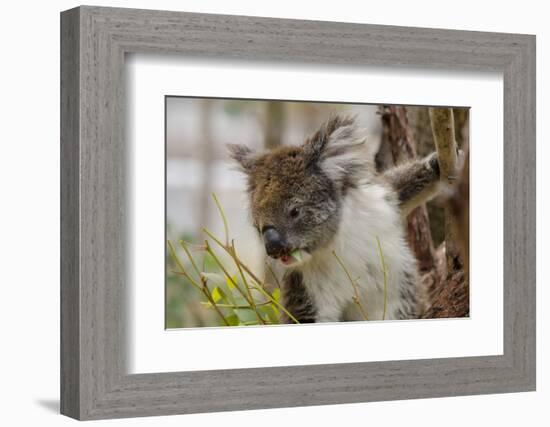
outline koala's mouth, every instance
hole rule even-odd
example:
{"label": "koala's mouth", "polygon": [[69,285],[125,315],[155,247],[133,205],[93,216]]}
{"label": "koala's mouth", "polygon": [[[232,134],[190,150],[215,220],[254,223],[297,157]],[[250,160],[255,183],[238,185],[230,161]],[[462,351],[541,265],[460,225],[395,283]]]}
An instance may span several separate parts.
{"label": "koala's mouth", "polygon": [[278,259],[285,265],[290,265],[298,261],[298,260],[291,255],[289,254],[284,254]]}
{"label": "koala's mouth", "polygon": [[309,256],[309,252],[306,247],[301,249],[295,249],[286,253],[284,253],[274,258],[279,260],[283,265],[288,266],[296,264],[303,262],[305,258]]}

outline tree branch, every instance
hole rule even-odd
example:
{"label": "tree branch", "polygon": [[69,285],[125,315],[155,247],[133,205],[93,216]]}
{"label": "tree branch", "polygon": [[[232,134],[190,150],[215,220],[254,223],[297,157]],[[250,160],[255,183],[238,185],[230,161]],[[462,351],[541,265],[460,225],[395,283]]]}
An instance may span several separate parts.
{"label": "tree branch", "polygon": [[[407,108],[402,106],[382,106],[378,109],[381,115],[383,133],[379,151],[376,156],[377,169],[382,172],[393,167],[409,161],[416,157],[416,145],[407,115]],[[434,251],[426,205],[422,204],[411,211],[406,219],[407,235],[408,242],[418,262],[419,268],[422,272],[431,271],[434,267]]]}
{"label": "tree branch", "polygon": [[[455,137],[455,133],[453,111],[451,108],[437,108],[429,107],[429,113],[434,141],[438,155],[440,171],[440,181],[447,187],[454,191],[457,179],[457,147]],[[448,204],[445,208],[445,243],[447,267],[449,273],[458,270],[461,266],[456,245],[457,240],[455,235],[456,231],[455,218]]]}

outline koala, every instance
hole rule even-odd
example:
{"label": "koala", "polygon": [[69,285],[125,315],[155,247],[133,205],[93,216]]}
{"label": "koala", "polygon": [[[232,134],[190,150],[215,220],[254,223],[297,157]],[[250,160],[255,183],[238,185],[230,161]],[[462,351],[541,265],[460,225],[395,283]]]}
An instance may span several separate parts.
{"label": "koala", "polygon": [[[267,152],[256,152],[243,145],[228,145],[230,156],[246,177],[251,219],[263,242],[267,256],[281,275],[281,303],[301,323],[331,322],[365,320],[356,301],[357,296],[369,320],[411,319],[420,317],[423,301],[419,293],[416,261],[406,241],[403,217],[413,208],[436,194],[439,177],[439,167],[436,152],[424,159],[416,160],[383,173],[377,173],[374,160],[377,147],[367,142],[354,117],[334,115],[300,146],[281,146]],[[385,283],[378,241],[385,261],[387,278]],[[345,270],[337,261],[335,253],[345,266]],[[285,317],[287,323],[293,322]]]}

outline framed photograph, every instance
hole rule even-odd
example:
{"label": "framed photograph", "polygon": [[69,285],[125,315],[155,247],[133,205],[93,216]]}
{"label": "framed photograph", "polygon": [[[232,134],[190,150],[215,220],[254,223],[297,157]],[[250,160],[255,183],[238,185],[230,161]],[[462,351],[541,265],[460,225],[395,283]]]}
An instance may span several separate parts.
{"label": "framed photograph", "polygon": [[82,6],[61,13],[61,413],[81,420],[314,405],[535,390],[535,36]]}

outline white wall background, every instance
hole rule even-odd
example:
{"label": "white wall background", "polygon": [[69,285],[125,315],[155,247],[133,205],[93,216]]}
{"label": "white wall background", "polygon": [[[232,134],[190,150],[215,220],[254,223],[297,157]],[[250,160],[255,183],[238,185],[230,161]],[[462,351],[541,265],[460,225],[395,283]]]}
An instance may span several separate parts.
{"label": "white wall background", "polygon": [[[9,426],[27,425],[56,426],[68,425],[74,421],[58,415],[59,353],[59,19],[59,11],[76,6],[79,2],[58,0],[47,2],[4,2],[2,9],[1,41],[2,47],[0,106],[0,201],[0,304],[1,328],[0,423]],[[548,185],[550,170],[543,162],[549,159],[549,126],[543,120],[550,115],[548,79],[550,75],[550,29],[544,2],[535,0],[487,2],[460,0],[444,7],[441,1],[402,0],[365,2],[354,0],[340,0],[336,2],[281,0],[267,2],[255,0],[119,1],[95,1],[99,5],[310,19],[537,34],[538,113],[538,219],[549,217]],[[547,325],[550,317],[543,304],[550,294],[545,285],[550,277],[542,268],[549,255],[549,228],[546,222],[538,220],[538,393],[527,393],[299,408],[109,421],[108,425],[127,426],[169,425],[206,426],[291,426],[305,423],[321,426],[331,426],[346,423],[355,425],[462,426],[485,423],[503,426],[533,425],[542,426],[549,424],[550,374],[547,363],[550,338]]]}

